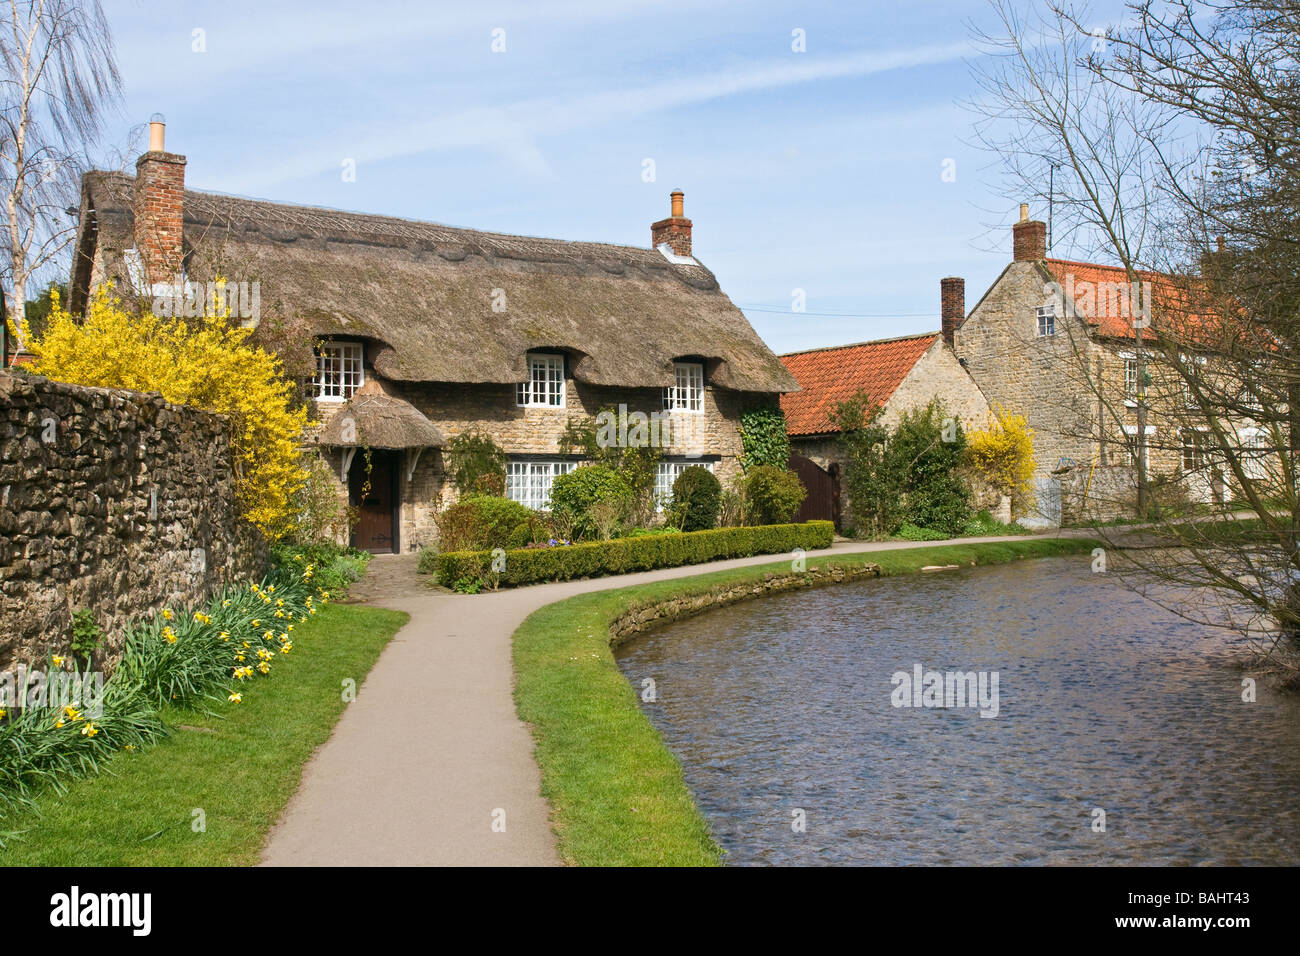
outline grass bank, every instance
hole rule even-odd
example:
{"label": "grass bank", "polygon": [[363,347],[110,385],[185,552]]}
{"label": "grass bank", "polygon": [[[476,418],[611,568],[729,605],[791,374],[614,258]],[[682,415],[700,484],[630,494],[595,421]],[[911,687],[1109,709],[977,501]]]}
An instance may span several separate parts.
{"label": "grass bank", "polygon": [[[787,561],[581,595],[540,608],[514,632],[515,700],[520,718],[532,725],[544,796],[550,801],[562,859],[571,864],[625,866],[664,865],[718,865],[723,858],[684,781],[681,767],[638,706],[637,694],[619,672],[612,653],[610,626],[631,607],[717,591],[791,570]],[[907,574],[929,566],[986,564],[1087,552],[1098,544],[1093,540],[1036,538],[891,550],[808,559],[808,567],[879,565],[882,575]]]}
{"label": "grass bank", "polygon": [[199,866],[256,864],[265,835],[298,786],[303,765],[329,734],[345,706],[341,684],[348,677],[360,684],[388,641],[409,618],[405,613],[332,603],[294,632],[295,653],[277,664],[240,703],[210,701],[210,712],[164,708],[163,716],[171,735],[148,751],[118,753],[98,775],[72,781],[63,796],[50,791],[37,798],[36,807],[6,818],[7,847],[0,851],[0,866]]}

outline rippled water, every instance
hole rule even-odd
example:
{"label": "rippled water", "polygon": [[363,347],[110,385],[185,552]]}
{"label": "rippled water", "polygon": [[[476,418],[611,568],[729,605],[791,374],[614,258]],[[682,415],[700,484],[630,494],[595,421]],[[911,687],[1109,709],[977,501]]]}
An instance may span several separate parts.
{"label": "rippled water", "polygon": [[[1090,573],[1089,559],[1065,558],[857,583],[782,595],[718,610],[644,635],[618,648],[620,667],[635,687],[652,676],[659,700],[641,704],[684,765],[687,781],[732,864],[1295,864],[1300,856],[1300,699],[1259,686],[1256,703],[1241,702],[1240,644],[1225,632],[1189,623],[1122,588],[1111,576]],[[894,708],[891,675],[919,663],[932,670],[998,671],[999,715],[982,719],[974,709]],[[1093,832],[1095,808],[1105,809],[1106,832]],[[805,814],[806,831],[794,832],[795,811]]]}

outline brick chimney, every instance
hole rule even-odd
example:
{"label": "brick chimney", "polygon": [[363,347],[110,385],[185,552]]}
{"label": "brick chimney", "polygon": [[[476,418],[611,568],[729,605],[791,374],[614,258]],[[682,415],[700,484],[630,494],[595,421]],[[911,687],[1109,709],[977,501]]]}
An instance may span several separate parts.
{"label": "brick chimney", "polygon": [[946,277],[941,280],[941,324],[943,340],[951,349],[954,345],[955,330],[965,318],[964,277]]}
{"label": "brick chimney", "polygon": [[1033,261],[1045,259],[1047,254],[1046,225],[1043,221],[1029,220],[1029,204],[1020,204],[1020,221],[1013,226],[1013,261]]}
{"label": "brick chimney", "polygon": [[149,150],[137,159],[134,204],[134,240],[150,283],[172,282],[181,274],[183,254],[182,229],[185,156],[166,152],[164,146],[165,125],[160,114],[151,118]]}
{"label": "brick chimney", "polygon": [[666,242],[675,254],[681,256],[692,256],[692,221],[684,217],[684,193],[679,189],[671,192],[671,216],[652,224],[652,247],[657,248]]}

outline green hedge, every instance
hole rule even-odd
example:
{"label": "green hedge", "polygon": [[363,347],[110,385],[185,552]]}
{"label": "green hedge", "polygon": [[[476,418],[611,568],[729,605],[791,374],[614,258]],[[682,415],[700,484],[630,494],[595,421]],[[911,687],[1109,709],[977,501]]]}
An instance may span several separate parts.
{"label": "green hedge", "polygon": [[498,574],[491,571],[492,553],[486,550],[439,553],[434,564],[439,582],[450,587],[464,580],[499,583],[508,586],[618,574],[764,554],[828,548],[833,540],[833,524],[828,521],[811,521],[806,523],[717,529],[683,533],[651,535],[544,548],[505,551],[505,569]]}

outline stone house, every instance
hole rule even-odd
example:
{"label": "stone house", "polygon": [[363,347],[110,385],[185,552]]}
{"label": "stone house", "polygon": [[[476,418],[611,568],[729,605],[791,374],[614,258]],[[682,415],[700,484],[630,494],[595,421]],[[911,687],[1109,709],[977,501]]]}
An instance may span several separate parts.
{"label": "stone house", "polygon": [[[991,402],[1025,415],[1035,436],[1037,514],[1033,522],[1047,525],[1086,518],[1106,519],[1135,513],[1139,393],[1148,405],[1144,444],[1150,477],[1178,485],[1193,501],[1221,501],[1227,491],[1207,456],[1206,428],[1189,411],[1187,395],[1177,374],[1160,362],[1154,343],[1162,315],[1173,315],[1176,308],[1161,308],[1186,297],[1185,284],[1171,276],[1142,273],[1134,290],[1122,268],[1048,257],[1045,222],[1029,219],[1027,206],[1022,206],[1020,220],[1013,227],[1013,259],[967,315],[964,308],[964,280],[944,278],[942,325],[954,352]],[[1250,421],[1239,422],[1243,441],[1252,438]],[[1207,355],[1188,359],[1204,364]]]}
{"label": "stone house", "polygon": [[[989,422],[989,404],[970,375],[959,362],[939,331],[785,354],[780,359],[800,385],[800,391],[782,395],[781,404],[785,414],[794,467],[811,491],[800,517],[822,517],[837,520],[838,525],[851,525],[850,508],[841,479],[845,463],[839,444],[840,431],[830,418],[840,403],[862,392],[870,403],[881,408],[880,423],[891,429],[905,412],[924,407],[937,397],[964,428],[983,427]],[[829,514],[813,511],[818,505],[815,489],[828,486]]]}
{"label": "stone house", "polygon": [[581,463],[559,449],[568,422],[620,409],[636,424],[638,414],[655,419],[662,452],[657,488],[663,494],[685,466],[703,464],[726,483],[739,473],[741,413],[799,386],[695,256],[681,191],[673,192],[670,216],[651,225],[651,248],[497,234],[410,220],[239,198],[185,189],[185,157],[165,151],[162,123],[152,123],[150,150],[138,159],[135,176],[95,171],[85,176],[69,298],[72,311],[84,310],[89,293],[108,280],[157,304],[202,302],[215,279],[224,278],[229,307],[303,380],[320,426],[312,439],[339,479],[338,493],[358,510],[353,543],[376,552],[410,551],[436,540],[435,509],[451,497],[443,448],[457,436],[472,431],[490,436],[508,455],[506,495],[531,507],[546,507],[552,479]]}

